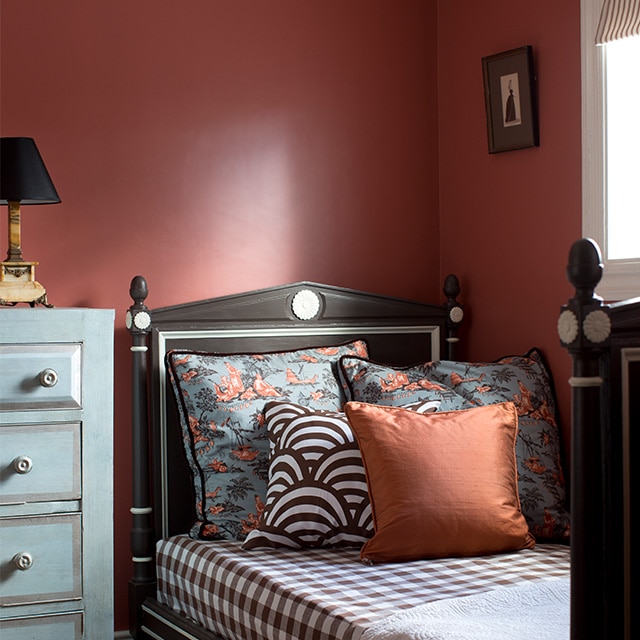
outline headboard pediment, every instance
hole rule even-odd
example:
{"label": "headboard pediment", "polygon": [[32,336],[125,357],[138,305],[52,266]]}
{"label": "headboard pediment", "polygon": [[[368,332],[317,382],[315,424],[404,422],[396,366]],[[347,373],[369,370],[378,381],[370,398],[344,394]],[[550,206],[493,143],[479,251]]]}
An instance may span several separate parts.
{"label": "headboard pediment", "polygon": [[258,323],[263,326],[267,323],[291,325],[314,323],[326,325],[339,324],[348,318],[359,318],[360,323],[369,319],[377,325],[388,319],[389,323],[397,325],[402,318],[409,324],[423,322],[426,314],[436,318],[446,318],[445,307],[313,282],[303,281],[295,283],[156,309],[152,311],[154,326],[191,325],[223,326],[230,323],[236,327]]}

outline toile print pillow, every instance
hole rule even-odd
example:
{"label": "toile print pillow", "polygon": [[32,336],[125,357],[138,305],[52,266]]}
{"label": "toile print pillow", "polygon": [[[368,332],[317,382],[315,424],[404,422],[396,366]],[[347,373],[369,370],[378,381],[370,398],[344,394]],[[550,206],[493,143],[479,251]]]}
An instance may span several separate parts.
{"label": "toile print pillow", "polygon": [[429,362],[403,367],[396,367],[375,362],[365,357],[343,356],[340,360],[340,374],[346,385],[347,400],[379,405],[403,407],[409,404],[422,401],[438,401],[440,411],[457,410],[474,406],[444,382],[431,380],[430,373],[433,363]]}
{"label": "toile print pillow", "polygon": [[192,536],[207,539],[244,539],[247,533],[257,526],[264,504],[267,487],[269,442],[264,424],[263,410],[267,402],[277,400],[293,402],[309,408],[324,410],[339,410],[344,402],[343,390],[337,378],[337,361],[343,354],[367,355],[367,343],[359,340],[336,346],[309,348],[286,352],[251,354],[222,354],[177,350],[166,353],[166,365],[181,424],[185,452],[192,474],[195,497],[196,523],[191,532]]}
{"label": "toile print pillow", "polygon": [[435,361],[402,368],[381,365],[364,358],[345,356],[340,363],[342,376],[347,382],[347,395],[350,400],[397,407],[415,398],[439,398],[441,402],[440,411],[457,410],[509,401],[514,402],[518,412],[519,427],[516,448],[520,500],[523,512],[532,533],[539,540],[569,540],[569,515],[566,508],[566,492],[561,460],[561,449],[553,382],[542,353],[534,348],[522,356],[512,356],[488,363],[472,363],[445,361]]}

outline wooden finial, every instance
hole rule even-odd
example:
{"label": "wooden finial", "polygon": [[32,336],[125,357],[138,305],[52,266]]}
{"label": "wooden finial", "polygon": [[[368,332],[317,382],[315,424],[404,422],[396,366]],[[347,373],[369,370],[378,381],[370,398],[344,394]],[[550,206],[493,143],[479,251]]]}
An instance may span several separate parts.
{"label": "wooden finial", "polygon": [[130,296],[133,300],[135,304],[139,305],[143,305],[148,295],[148,288],[146,280],[143,276],[137,275],[132,279],[129,291]]}
{"label": "wooden finial", "polygon": [[455,274],[449,274],[445,279],[443,291],[449,300],[454,300],[459,294],[461,290],[460,284],[458,279]]}
{"label": "wooden finial", "polygon": [[598,245],[592,240],[588,238],[583,238],[574,242],[570,250],[569,257],[569,262],[567,268],[567,276],[570,282],[576,288],[576,297],[583,301],[594,298],[594,291],[601,279],[603,274],[603,266],[600,251]]}

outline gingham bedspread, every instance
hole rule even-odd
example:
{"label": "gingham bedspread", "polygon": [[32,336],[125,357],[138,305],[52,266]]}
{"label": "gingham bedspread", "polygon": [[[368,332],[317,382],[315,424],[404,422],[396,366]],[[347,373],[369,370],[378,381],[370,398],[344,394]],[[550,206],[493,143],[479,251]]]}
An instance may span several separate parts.
{"label": "gingham bedspread", "polygon": [[492,556],[416,561],[408,563],[369,565],[361,563],[356,549],[272,550],[242,550],[238,542],[206,542],[193,540],[186,536],[176,536],[157,543],[158,600],[229,640],[359,640],[368,626],[392,614],[436,600],[479,593],[500,586],[514,585],[524,581],[569,578],[569,548],[564,545],[537,545],[534,549]]}

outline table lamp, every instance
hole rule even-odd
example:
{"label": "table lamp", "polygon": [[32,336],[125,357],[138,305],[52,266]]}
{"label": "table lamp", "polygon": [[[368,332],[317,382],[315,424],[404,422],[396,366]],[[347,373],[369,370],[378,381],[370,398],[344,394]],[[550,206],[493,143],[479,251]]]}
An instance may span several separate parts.
{"label": "table lamp", "polygon": [[8,204],[8,236],[9,242],[7,258],[0,265],[0,305],[14,305],[20,302],[28,303],[32,306],[39,304],[51,306],[47,301],[45,288],[35,280],[35,267],[38,263],[23,260],[21,245],[21,205],[52,204],[61,202],[41,156],[33,139],[24,137],[1,137],[0,142],[0,204]]}

